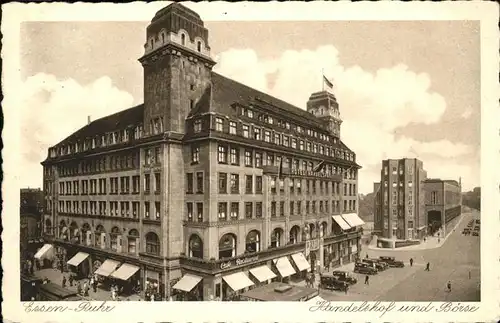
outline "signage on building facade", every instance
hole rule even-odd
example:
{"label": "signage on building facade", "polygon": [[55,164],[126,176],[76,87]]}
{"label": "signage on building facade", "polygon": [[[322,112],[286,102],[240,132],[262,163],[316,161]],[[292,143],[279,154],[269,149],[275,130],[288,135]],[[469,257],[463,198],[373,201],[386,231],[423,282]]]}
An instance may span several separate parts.
{"label": "signage on building facade", "polygon": [[220,265],[220,269],[225,269],[229,268],[233,266],[238,266],[243,265],[257,261],[260,258],[257,256],[251,256],[253,257],[242,258],[221,263]]}
{"label": "signage on building facade", "polygon": [[333,174],[324,172],[317,172],[309,170],[305,170],[291,169],[290,171],[290,175],[301,176],[306,176],[321,177],[326,178],[330,177],[335,174]]}
{"label": "signage on building facade", "polygon": [[320,243],[320,239],[314,239],[310,240],[307,240],[306,243],[306,256],[308,255],[310,251],[314,251],[319,249]]}

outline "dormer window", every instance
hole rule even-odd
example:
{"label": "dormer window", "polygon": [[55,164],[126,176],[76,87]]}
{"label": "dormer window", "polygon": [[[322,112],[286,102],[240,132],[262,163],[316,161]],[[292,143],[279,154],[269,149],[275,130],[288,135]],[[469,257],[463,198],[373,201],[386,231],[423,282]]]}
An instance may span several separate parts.
{"label": "dormer window", "polygon": [[199,40],[197,43],[197,51],[200,52],[201,52],[201,43]]}
{"label": "dormer window", "polygon": [[181,34],[181,43],[184,47],[185,45],[185,34]]}
{"label": "dormer window", "polygon": [[92,141],[91,148],[94,149],[96,148],[96,139],[94,138],[92,138]]}

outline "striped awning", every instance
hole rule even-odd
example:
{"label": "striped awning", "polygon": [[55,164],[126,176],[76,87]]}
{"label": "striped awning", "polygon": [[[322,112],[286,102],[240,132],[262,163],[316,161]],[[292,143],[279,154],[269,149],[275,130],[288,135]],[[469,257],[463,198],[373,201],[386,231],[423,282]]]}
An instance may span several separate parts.
{"label": "striped awning", "polygon": [[302,253],[297,253],[292,255],[292,258],[294,262],[299,270],[300,271],[302,271],[310,269],[311,267],[309,263],[305,257]]}
{"label": "striped awning", "polygon": [[264,265],[259,267],[250,269],[250,273],[261,282],[264,282],[268,280],[272,279],[276,277],[276,273],[275,275],[268,266]]}
{"label": "striped awning", "polygon": [[253,285],[254,285],[252,281],[242,272],[238,272],[230,275],[224,276],[223,277],[224,281],[230,286],[233,291],[237,291]]}
{"label": "striped awning", "polygon": [[108,277],[113,272],[117,269],[120,264],[118,261],[107,259],[101,265],[95,272],[95,274],[105,277]]}
{"label": "striped awning", "polygon": [[351,228],[351,226],[339,215],[335,215],[331,217],[333,218],[333,220],[339,225],[342,230],[347,230]]}
{"label": "striped awning", "polygon": [[174,289],[181,290],[186,292],[190,292],[202,279],[202,277],[190,274],[185,274],[173,287]]}
{"label": "striped awning", "polygon": [[352,227],[365,225],[364,224],[366,223],[355,213],[349,213],[345,214],[342,214],[342,218]]}
{"label": "striped awning", "polygon": [[126,281],[140,269],[138,266],[133,265],[125,263],[124,263],[115,271],[111,274],[112,277]]}
{"label": "striped awning", "polygon": [[295,269],[293,267],[287,257],[280,257],[275,263],[277,268],[280,274],[283,278],[290,276],[296,273]]}

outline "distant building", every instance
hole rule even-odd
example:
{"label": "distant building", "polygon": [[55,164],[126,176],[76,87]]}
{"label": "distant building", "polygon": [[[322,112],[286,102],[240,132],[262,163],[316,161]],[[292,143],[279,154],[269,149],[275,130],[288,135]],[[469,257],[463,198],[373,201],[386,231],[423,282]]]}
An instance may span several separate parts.
{"label": "distant building", "polygon": [[425,231],[427,227],[424,206],[424,194],[422,181],[426,179],[427,174],[423,167],[422,161],[415,159],[404,158],[402,159],[390,159],[382,161],[381,179],[380,183],[374,183],[374,190],[375,194],[374,203],[374,234],[380,237],[405,240],[410,239],[417,239],[426,235]]}
{"label": "distant building", "polygon": [[41,222],[43,209],[43,192],[40,188],[34,189],[28,188],[20,190],[20,241],[21,259],[26,259],[33,255],[40,246],[41,246],[42,240]]}
{"label": "distant building", "polygon": [[446,235],[449,230],[452,229],[461,214],[462,197],[461,196],[461,184],[454,180],[428,179],[424,181],[425,199],[425,212],[427,216],[428,228],[428,233],[432,235],[438,230],[441,229],[441,234]]}
{"label": "distant building", "polygon": [[445,235],[449,228],[455,224],[461,212],[461,184],[453,180],[427,179],[427,174],[423,167],[422,160],[404,158],[395,160],[391,159],[382,161],[381,181],[374,184],[374,234],[381,238],[404,240],[422,239],[424,236],[437,234],[440,229],[439,234]]}

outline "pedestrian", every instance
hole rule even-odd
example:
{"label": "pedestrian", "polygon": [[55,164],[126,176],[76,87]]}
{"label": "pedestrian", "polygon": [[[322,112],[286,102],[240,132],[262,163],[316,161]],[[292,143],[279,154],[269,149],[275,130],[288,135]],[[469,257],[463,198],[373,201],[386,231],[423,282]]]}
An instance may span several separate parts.
{"label": "pedestrian", "polygon": [[429,261],[426,265],[425,271],[430,271],[430,264]]}
{"label": "pedestrian", "polygon": [[84,296],[88,296],[88,286],[87,281],[85,281],[83,286]]}
{"label": "pedestrian", "polygon": [[440,242],[440,238],[438,238],[438,245]]}
{"label": "pedestrian", "polygon": [[412,268],[413,264],[413,258],[410,258],[410,265]]}
{"label": "pedestrian", "polygon": [[66,283],[67,281],[66,276],[63,276],[62,283],[62,287],[65,288],[66,287]]}
{"label": "pedestrian", "polygon": [[43,284],[47,284],[49,282],[48,278],[45,277],[43,280]]}
{"label": "pedestrian", "polygon": [[97,287],[98,283],[96,279],[94,279],[93,282],[92,286],[93,288],[94,293],[98,292],[97,291]]}
{"label": "pedestrian", "polygon": [[74,279],[73,275],[70,274],[69,279],[69,284],[72,288],[74,280]]}
{"label": "pedestrian", "polygon": [[116,299],[116,292],[114,288],[111,290],[111,297],[114,302]]}
{"label": "pedestrian", "polygon": [[451,281],[448,281],[447,286],[448,292],[451,292]]}
{"label": "pedestrian", "polygon": [[365,258],[368,259],[369,257],[367,253]]}
{"label": "pedestrian", "polygon": [[426,241],[426,237],[424,237],[424,244]]}
{"label": "pedestrian", "polygon": [[349,286],[350,285],[346,284],[344,290],[346,295],[348,292]]}
{"label": "pedestrian", "polygon": [[80,296],[82,292],[82,287],[80,282],[78,280],[76,285],[77,291],[77,292]]}
{"label": "pedestrian", "polygon": [[369,285],[369,275],[367,275],[365,276],[365,280],[364,284]]}

